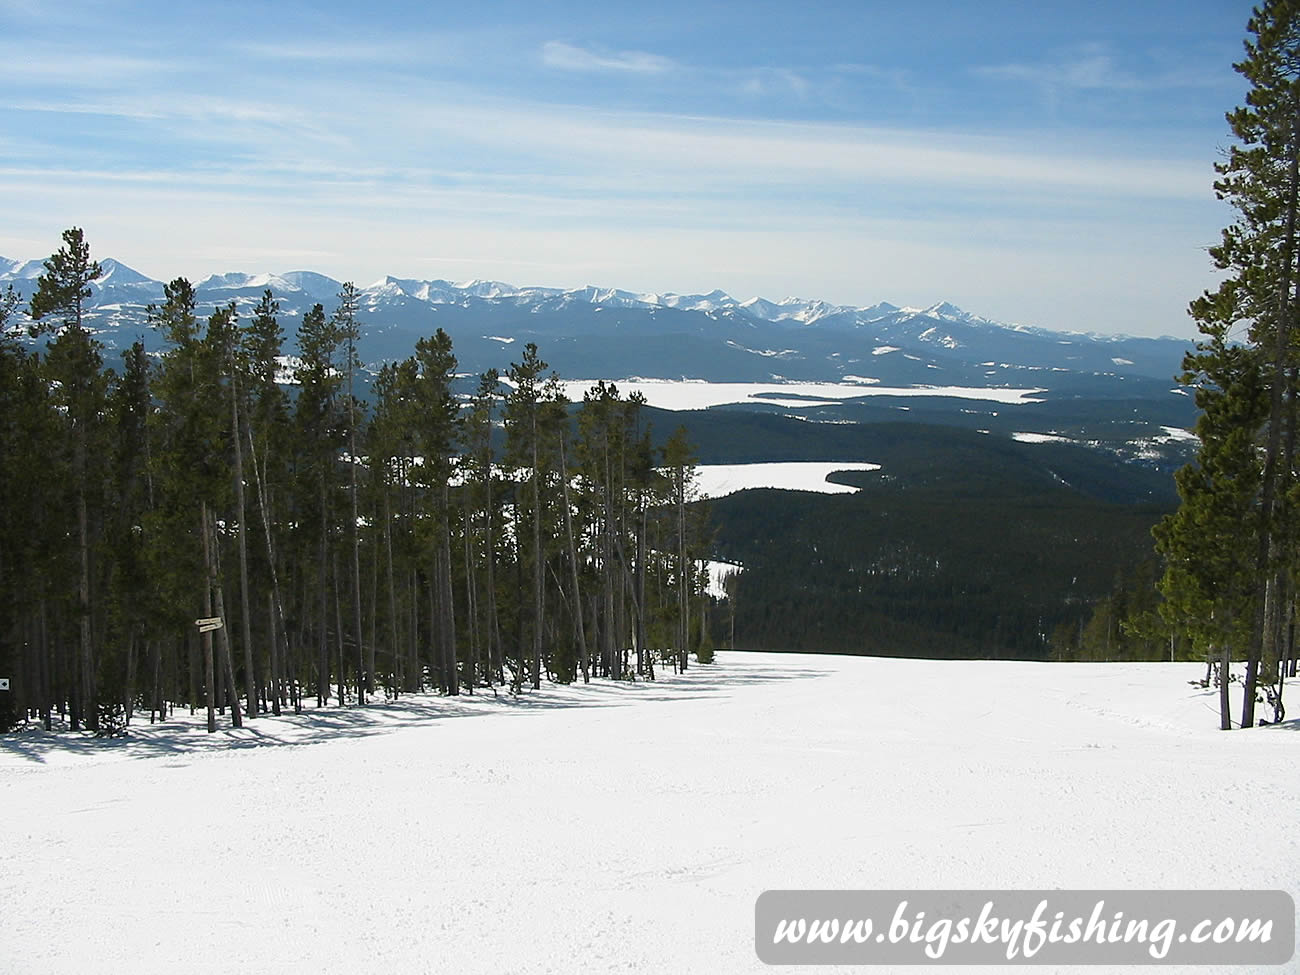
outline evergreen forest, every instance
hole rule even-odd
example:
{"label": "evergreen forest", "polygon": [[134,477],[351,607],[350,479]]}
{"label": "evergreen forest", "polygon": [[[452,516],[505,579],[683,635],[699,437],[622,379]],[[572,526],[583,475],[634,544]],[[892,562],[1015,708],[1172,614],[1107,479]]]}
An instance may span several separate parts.
{"label": "evergreen forest", "polygon": [[[112,364],[82,322],[83,303],[100,271],[81,229],[71,228],[46,265],[28,309],[36,344],[20,342],[10,326],[19,307],[11,288],[2,307],[0,359],[0,673],[12,675],[10,692],[0,696],[0,728],[27,720],[114,735],[131,719],[160,721],[177,708],[206,710],[209,729],[266,711],[346,704],[432,688],[448,695],[539,687],[542,679],[653,678],[656,666],[683,669],[704,644],[703,525],[694,501],[692,447],[681,430],[656,443],[641,400],[601,381],[571,404],[532,343],[503,373],[488,369],[470,394],[455,393],[457,362],[450,338],[441,329],[417,342],[412,356],[382,365],[363,399],[357,291],[345,284],[333,309],[315,305],[295,323],[284,323],[269,289],[249,317],[230,305],[202,314],[187,279],[173,280],[148,316],[167,344],[155,357],[137,343]],[[293,327],[296,356],[284,356],[286,327]]]}

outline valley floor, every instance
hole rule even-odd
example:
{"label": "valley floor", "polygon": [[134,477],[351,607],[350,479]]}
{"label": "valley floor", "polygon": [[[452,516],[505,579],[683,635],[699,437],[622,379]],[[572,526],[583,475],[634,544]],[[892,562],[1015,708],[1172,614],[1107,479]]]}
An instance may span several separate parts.
{"label": "valley floor", "polygon": [[1179,889],[1282,888],[1300,900],[1299,724],[1219,733],[1213,693],[1188,686],[1199,665],[954,662],[722,652],[717,663],[649,684],[548,687],[520,698],[412,696],[393,703],[252,721],[243,731],[204,735],[198,718],[156,726],[134,724],[130,738],[110,743],[32,732],[0,738],[0,971],[188,972],[764,972],[753,947],[754,901],[766,889],[1074,888]]}

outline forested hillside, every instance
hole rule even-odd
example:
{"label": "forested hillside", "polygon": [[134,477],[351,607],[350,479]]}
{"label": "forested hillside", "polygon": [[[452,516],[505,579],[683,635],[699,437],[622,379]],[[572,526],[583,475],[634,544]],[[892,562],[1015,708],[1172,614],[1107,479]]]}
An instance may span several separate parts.
{"label": "forested hillside", "polygon": [[753,490],[712,502],[720,557],[747,567],[736,583],[736,644],[748,648],[816,649],[904,656],[1046,658],[1051,631],[1064,623],[1079,626],[1116,580],[1151,551],[1150,529],[1174,505],[1165,476],[1067,444],[1020,444],[1002,438],[946,428],[893,423],[859,429],[861,457],[882,464],[881,472],[837,474],[836,479],[862,487],[856,495],[828,495]]}

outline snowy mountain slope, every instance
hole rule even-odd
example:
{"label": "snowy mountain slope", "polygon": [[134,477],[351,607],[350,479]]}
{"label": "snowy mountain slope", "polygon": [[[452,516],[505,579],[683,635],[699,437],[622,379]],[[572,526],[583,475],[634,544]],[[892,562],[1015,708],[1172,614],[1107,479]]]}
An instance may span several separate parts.
{"label": "snowy mountain slope", "polygon": [[[196,975],[237,971],[389,973],[661,972],[741,975],[773,971],[754,952],[754,904],[765,889],[1071,889],[1280,889],[1300,899],[1294,829],[1300,779],[1282,772],[1294,762],[1296,725],[1218,733],[1214,694],[1188,685],[1205,671],[1197,664],[1065,664],[919,661],[722,651],[718,663],[638,684],[548,685],[520,697],[408,695],[395,702],[258,719],[211,737],[186,713],[155,727],[137,721],[127,739],[97,742],[78,735],[33,733],[0,738],[0,806],[11,812],[0,856],[0,967],[9,972],[88,971],[109,975],[183,969]],[[1229,858],[1206,855],[1206,837],[1239,828],[1244,806],[1265,843],[1238,843]],[[918,975],[953,969],[918,965]],[[1007,969],[968,966],[971,975]]]}

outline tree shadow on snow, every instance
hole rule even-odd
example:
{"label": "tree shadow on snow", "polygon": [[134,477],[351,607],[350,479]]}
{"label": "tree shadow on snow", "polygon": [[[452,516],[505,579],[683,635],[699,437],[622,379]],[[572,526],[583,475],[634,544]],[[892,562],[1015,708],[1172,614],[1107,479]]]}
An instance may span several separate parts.
{"label": "tree shadow on snow", "polygon": [[208,735],[204,713],[183,710],[156,724],[141,723],[138,714],[123,736],[98,738],[87,732],[51,731],[33,727],[0,736],[0,771],[24,763],[43,765],[135,758],[167,758],[251,748],[304,746],[348,738],[359,739],[456,718],[501,714],[537,713],[572,708],[626,707],[638,703],[663,703],[721,699],[736,688],[827,676],[828,671],[776,664],[741,665],[722,663],[692,665],[684,675],[658,670],[654,681],[597,681],[566,685],[544,684],[540,692],[527,688],[517,696],[502,688],[477,688],[473,695],[448,696],[423,693],[388,700],[378,699],[364,705],[305,707],[300,715],[286,709],[278,718],[267,712],[251,719],[245,716],[242,729],[231,728],[229,714],[218,716],[218,731]]}

